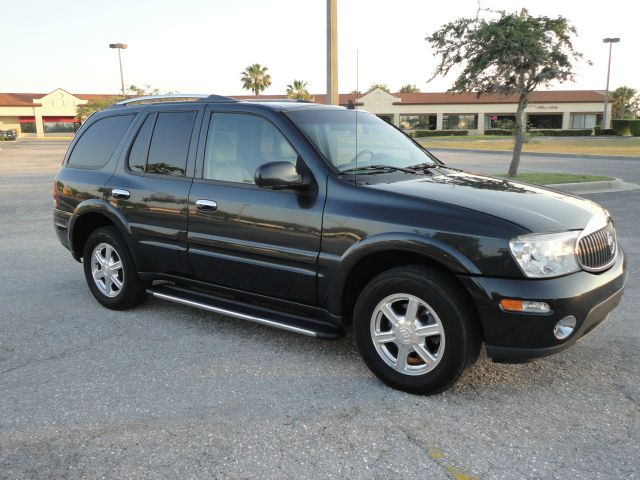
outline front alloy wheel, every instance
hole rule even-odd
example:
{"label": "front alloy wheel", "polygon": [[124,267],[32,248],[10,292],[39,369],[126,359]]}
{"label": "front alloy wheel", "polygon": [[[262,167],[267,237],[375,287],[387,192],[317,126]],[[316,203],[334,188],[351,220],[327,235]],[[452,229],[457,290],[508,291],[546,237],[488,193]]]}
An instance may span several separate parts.
{"label": "front alloy wheel", "polygon": [[434,309],[423,300],[413,295],[401,293],[387,296],[376,306],[371,317],[371,337],[377,352],[387,365],[406,375],[423,375],[434,369],[439,363],[442,358],[445,347],[445,333],[441,322]]}
{"label": "front alloy wheel", "polygon": [[353,329],[355,342],[366,364],[377,377],[392,387],[413,393],[430,394],[441,392],[456,382],[466,367],[471,366],[478,357],[481,343],[481,332],[476,311],[467,294],[453,276],[443,270],[420,265],[409,265],[391,269],[376,276],[362,289],[355,306],[353,316]]}

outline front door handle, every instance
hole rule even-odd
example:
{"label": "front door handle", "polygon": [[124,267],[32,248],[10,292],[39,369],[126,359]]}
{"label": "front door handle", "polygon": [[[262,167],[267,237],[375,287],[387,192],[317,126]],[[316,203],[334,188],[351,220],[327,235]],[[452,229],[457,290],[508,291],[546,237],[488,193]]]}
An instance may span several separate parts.
{"label": "front door handle", "polygon": [[201,211],[205,211],[209,212],[216,211],[218,206],[216,202],[211,200],[204,199],[200,199],[195,202],[196,204],[197,209]]}
{"label": "front door handle", "polygon": [[115,188],[111,190],[111,196],[116,199],[127,199],[130,197],[130,193],[128,190]]}

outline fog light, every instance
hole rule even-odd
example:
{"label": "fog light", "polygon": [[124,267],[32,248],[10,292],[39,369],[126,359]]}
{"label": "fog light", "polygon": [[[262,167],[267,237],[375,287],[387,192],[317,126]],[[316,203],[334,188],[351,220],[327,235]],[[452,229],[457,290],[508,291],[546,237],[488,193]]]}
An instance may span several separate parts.
{"label": "fog light", "polygon": [[522,312],[535,313],[547,313],[551,310],[547,303],[538,301],[531,301],[511,299],[502,299],[500,302],[502,309],[506,311]]}
{"label": "fog light", "polygon": [[555,325],[554,330],[554,335],[558,340],[563,340],[570,336],[573,332],[576,326],[576,318],[573,316],[567,316],[562,319]]}

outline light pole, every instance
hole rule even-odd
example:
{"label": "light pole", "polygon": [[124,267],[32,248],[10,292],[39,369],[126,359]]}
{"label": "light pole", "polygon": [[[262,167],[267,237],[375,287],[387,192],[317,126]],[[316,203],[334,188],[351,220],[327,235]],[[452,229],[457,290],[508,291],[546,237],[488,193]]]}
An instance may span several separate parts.
{"label": "light pole", "polygon": [[609,53],[607,75],[606,88],[605,92],[604,109],[602,126],[603,130],[607,128],[607,118],[608,106],[609,86],[610,72],[611,62],[612,44],[620,42],[620,38],[604,38],[603,43],[609,43]]}
{"label": "light pole", "polygon": [[327,0],[327,100],[326,104],[339,105],[338,82],[338,72],[337,29],[337,0]]}
{"label": "light pole", "polygon": [[128,47],[128,45],[123,43],[111,43],[113,44],[109,44],[109,48],[118,50],[119,64],[120,68],[121,86],[122,97],[124,98],[125,96],[125,90],[124,86],[123,73],[121,57],[121,50],[129,48]]}

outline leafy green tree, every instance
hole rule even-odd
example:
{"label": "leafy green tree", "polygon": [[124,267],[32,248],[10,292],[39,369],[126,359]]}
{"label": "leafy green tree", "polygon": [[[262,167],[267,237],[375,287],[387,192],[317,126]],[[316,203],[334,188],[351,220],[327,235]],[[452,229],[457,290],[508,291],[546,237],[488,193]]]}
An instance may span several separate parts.
{"label": "leafy green tree", "polygon": [[386,84],[373,84],[365,93],[365,94],[369,93],[378,88],[383,90],[388,93],[392,93],[391,92],[389,88]]}
{"label": "leafy green tree", "polygon": [[350,92],[348,92],[352,95],[362,95],[362,92],[356,89],[355,89]]}
{"label": "leafy green tree", "polygon": [[[83,123],[91,114],[107,108],[111,106],[122,99],[122,96],[108,96],[98,97],[90,100],[85,104],[76,106],[76,117]],[[141,88],[135,85],[131,85],[126,89],[125,94],[126,98],[153,95],[159,95],[160,93],[159,88],[154,88],[147,84]],[[174,92],[166,92],[169,93],[176,93]]]}
{"label": "leafy green tree", "polygon": [[131,84],[126,91],[127,96],[143,96],[156,95],[160,95],[160,92],[158,88],[154,88],[147,84],[141,88],[136,86],[136,85]]}
{"label": "leafy green tree", "polygon": [[313,101],[314,99],[312,95],[308,92],[307,87],[307,82],[300,80],[293,80],[292,84],[287,85],[287,89],[286,92],[287,98],[294,99],[309,101]]}
{"label": "leafy green tree", "polygon": [[401,93],[420,93],[420,90],[416,85],[412,84],[407,84],[403,86],[402,86],[398,92]]}
{"label": "leafy green tree", "polygon": [[565,17],[530,16],[525,8],[519,12],[487,11],[491,18],[483,18],[480,14],[473,18],[462,18],[444,25],[438,30],[426,38],[441,59],[431,79],[446,75],[454,68],[461,67],[462,71],[449,90],[453,92],[475,91],[479,96],[483,94],[495,94],[514,95],[518,102],[516,116],[514,152],[508,173],[510,177],[515,177],[519,166],[522,147],[525,140],[524,112],[531,94],[541,86],[548,86],[552,82],[560,83],[574,79],[573,64],[584,56],[573,48],[572,39],[576,34],[576,30]]}
{"label": "leafy green tree", "polygon": [[637,90],[626,86],[620,86],[610,93],[612,104],[612,118],[636,118],[640,113],[640,98],[638,95]]}
{"label": "leafy green tree", "polygon": [[271,85],[271,77],[267,72],[268,68],[256,63],[249,66],[241,73],[241,80],[243,84],[243,89],[252,91],[256,97],[263,91]]}
{"label": "leafy green tree", "polygon": [[82,122],[86,121],[87,118],[92,114],[96,112],[107,108],[114,104],[122,99],[120,96],[108,96],[104,97],[95,98],[90,100],[85,104],[76,106],[76,117]]}

